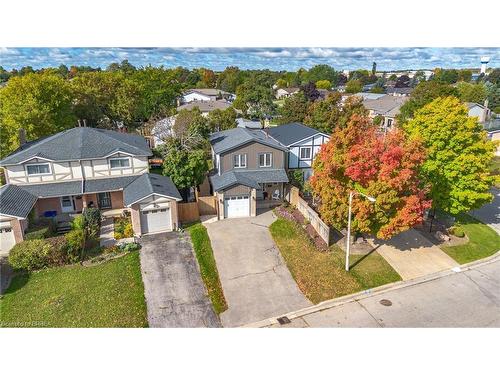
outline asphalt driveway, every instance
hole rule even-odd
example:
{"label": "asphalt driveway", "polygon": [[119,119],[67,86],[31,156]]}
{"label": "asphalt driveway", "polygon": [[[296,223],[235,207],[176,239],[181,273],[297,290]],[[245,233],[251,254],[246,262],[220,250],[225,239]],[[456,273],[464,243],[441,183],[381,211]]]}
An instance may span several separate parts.
{"label": "asphalt driveway", "polygon": [[141,271],[144,284],[147,309],[149,327],[220,327],[220,322],[212,307],[202,280],[189,237],[186,233],[171,232],[144,236],[140,241],[142,247],[140,251]]}
{"label": "asphalt driveway", "polygon": [[271,210],[252,218],[228,219],[205,224],[209,234],[226,300],[228,304],[228,309],[220,315],[223,326],[230,327],[238,326],[312,305],[310,301],[302,294],[292,277],[270,235],[268,227],[276,219]]}

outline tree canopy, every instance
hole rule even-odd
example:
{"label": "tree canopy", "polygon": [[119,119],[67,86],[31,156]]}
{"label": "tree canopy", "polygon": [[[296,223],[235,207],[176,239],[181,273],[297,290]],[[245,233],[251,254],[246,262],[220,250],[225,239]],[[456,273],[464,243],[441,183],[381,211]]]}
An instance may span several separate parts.
{"label": "tree canopy", "polygon": [[459,94],[459,98],[464,102],[471,102],[478,103],[482,104],[486,98],[488,93],[485,85],[481,83],[477,84],[468,83],[464,82],[458,82],[457,89]]}

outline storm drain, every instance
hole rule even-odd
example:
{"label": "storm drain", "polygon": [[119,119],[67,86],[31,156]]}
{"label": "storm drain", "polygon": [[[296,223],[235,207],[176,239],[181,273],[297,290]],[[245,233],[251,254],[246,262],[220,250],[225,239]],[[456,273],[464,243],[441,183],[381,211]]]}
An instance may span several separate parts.
{"label": "storm drain", "polygon": [[392,302],[390,300],[386,299],[383,299],[379,301],[380,304],[384,306],[392,306]]}
{"label": "storm drain", "polygon": [[284,316],[277,319],[277,321],[278,321],[280,325],[288,324],[292,322],[291,321],[288,317]]}

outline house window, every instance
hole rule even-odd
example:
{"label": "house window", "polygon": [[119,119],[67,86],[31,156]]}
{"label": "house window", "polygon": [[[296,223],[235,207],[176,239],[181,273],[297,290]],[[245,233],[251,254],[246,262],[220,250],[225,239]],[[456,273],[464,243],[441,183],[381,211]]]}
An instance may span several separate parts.
{"label": "house window", "polygon": [[272,153],[262,153],[264,154],[259,154],[259,167],[271,167],[272,165]]}
{"label": "house window", "polygon": [[393,123],[393,119],[387,119],[387,128],[391,128]]}
{"label": "house window", "polygon": [[237,154],[233,156],[234,164],[234,168],[246,168],[247,166],[247,155],[245,154]]}
{"label": "house window", "polygon": [[45,164],[36,164],[28,165],[26,166],[27,174],[30,175],[44,175],[49,174],[51,173],[49,164]]}
{"label": "house window", "polygon": [[311,151],[312,151],[311,147],[303,147],[301,148],[300,149],[300,159],[311,159]]}
{"label": "house window", "polygon": [[127,168],[130,166],[130,162],[129,158],[113,158],[115,159],[110,159],[110,168],[112,169],[123,168]]}

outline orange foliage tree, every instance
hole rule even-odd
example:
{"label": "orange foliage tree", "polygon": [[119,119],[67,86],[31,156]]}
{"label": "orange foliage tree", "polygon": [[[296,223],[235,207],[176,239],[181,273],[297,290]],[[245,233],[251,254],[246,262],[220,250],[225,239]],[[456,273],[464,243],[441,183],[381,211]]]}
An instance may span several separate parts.
{"label": "orange foliage tree", "polygon": [[348,205],[348,196],[350,191],[356,190],[377,198],[375,205],[358,195],[353,201],[353,227],[355,231],[374,234],[379,238],[387,239],[422,222],[424,211],[432,206],[428,196],[428,187],[423,185],[418,176],[419,169],[425,160],[426,152],[422,143],[417,139],[409,140],[401,130],[396,129],[383,136],[377,133],[377,129],[366,116],[353,115],[345,128],[337,128],[328,143],[322,147],[313,164],[314,174],[310,181],[313,192],[320,200],[320,214],[327,223],[338,228],[343,228],[347,225]]}

